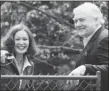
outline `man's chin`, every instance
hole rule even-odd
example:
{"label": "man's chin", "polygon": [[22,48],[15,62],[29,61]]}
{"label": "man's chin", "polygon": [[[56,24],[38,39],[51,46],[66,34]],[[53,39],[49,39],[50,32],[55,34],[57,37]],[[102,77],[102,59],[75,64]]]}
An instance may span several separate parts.
{"label": "man's chin", "polygon": [[85,37],[85,34],[79,33],[79,36],[83,38]]}

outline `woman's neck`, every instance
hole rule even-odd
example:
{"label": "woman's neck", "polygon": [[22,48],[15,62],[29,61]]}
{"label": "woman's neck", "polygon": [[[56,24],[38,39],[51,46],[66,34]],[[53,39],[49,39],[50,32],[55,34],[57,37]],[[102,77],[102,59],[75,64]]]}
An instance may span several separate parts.
{"label": "woman's neck", "polygon": [[18,63],[22,63],[23,61],[23,54],[18,54],[17,52],[16,57],[16,59]]}

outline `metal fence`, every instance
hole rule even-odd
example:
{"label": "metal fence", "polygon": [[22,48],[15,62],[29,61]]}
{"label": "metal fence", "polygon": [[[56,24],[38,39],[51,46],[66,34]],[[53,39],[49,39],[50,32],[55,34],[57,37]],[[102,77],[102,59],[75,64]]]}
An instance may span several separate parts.
{"label": "metal fence", "polygon": [[[18,91],[22,89],[19,89],[18,85],[21,79],[28,81],[26,83],[31,80],[33,82],[27,86],[29,86],[28,88],[26,87],[22,90],[31,91],[54,91],[54,90],[58,91],[62,90],[61,91],[67,90],[80,91],[80,90],[87,91],[87,90],[90,91],[96,91],[94,90],[99,91],[100,89],[101,73],[99,72],[97,72],[96,75],[91,75],[79,76],[75,76],[59,75],[32,75],[34,76],[26,75],[21,75],[23,76],[15,75],[1,75],[1,87],[3,88],[2,91],[8,91],[6,90],[11,91],[18,90]],[[66,84],[66,80],[67,81],[70,80],[78,80],[80,81],[79,85],[75,87],[72,85]],[[4,80],[3,82],[2,84],[2,80]],[[8,80],[8,81],[5,80],[9,79]]]}

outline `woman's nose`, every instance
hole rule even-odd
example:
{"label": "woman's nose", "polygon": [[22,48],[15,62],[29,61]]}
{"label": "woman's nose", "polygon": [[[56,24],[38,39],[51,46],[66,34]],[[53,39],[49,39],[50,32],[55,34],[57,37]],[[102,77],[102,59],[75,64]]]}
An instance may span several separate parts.
{"label": "woman's nose", "polygon": [[19,43],[22,44],[25,42],[22,40],[20,40]]}

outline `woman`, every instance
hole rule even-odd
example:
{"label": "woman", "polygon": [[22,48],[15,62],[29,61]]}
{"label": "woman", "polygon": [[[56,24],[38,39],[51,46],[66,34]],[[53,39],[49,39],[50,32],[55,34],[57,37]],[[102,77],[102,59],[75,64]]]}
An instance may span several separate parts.
{"label": "woman", "polygon": [[[3,39],[2,41],[1,56],[1,74],[4,75],[32,75],[38,73],[38,70],[44,70],[44,69],[47,71],[50,67],[50,72],[51,70],[55,70],[55,67],[45,62],[39,60],[34,57],[39,54],[39,50],[36,45],[34,38],[32,34],[27,27],[23,24],[18,24],[14,26],[13,26],[6,35]],[[13,88],[13,87],[11,84],[9,88],[14,89],[22,89],[29,88],[30,82],[29,80],[21,80],[18,82],[14,80],[15,83],[19,83]],[[45,69],[47,66],[48,69],[47,70]],[[37,66],[39,65],[40,63],[40,66]],[[42,64],[43,67],[41,67]],[[6,86],[3,87],[6,88]],[[42,71],[39,71],[39,73],[40,72]],[[1,81],[4,82],[6,81]],[[35,61],[35,65],[34,63]]]}

